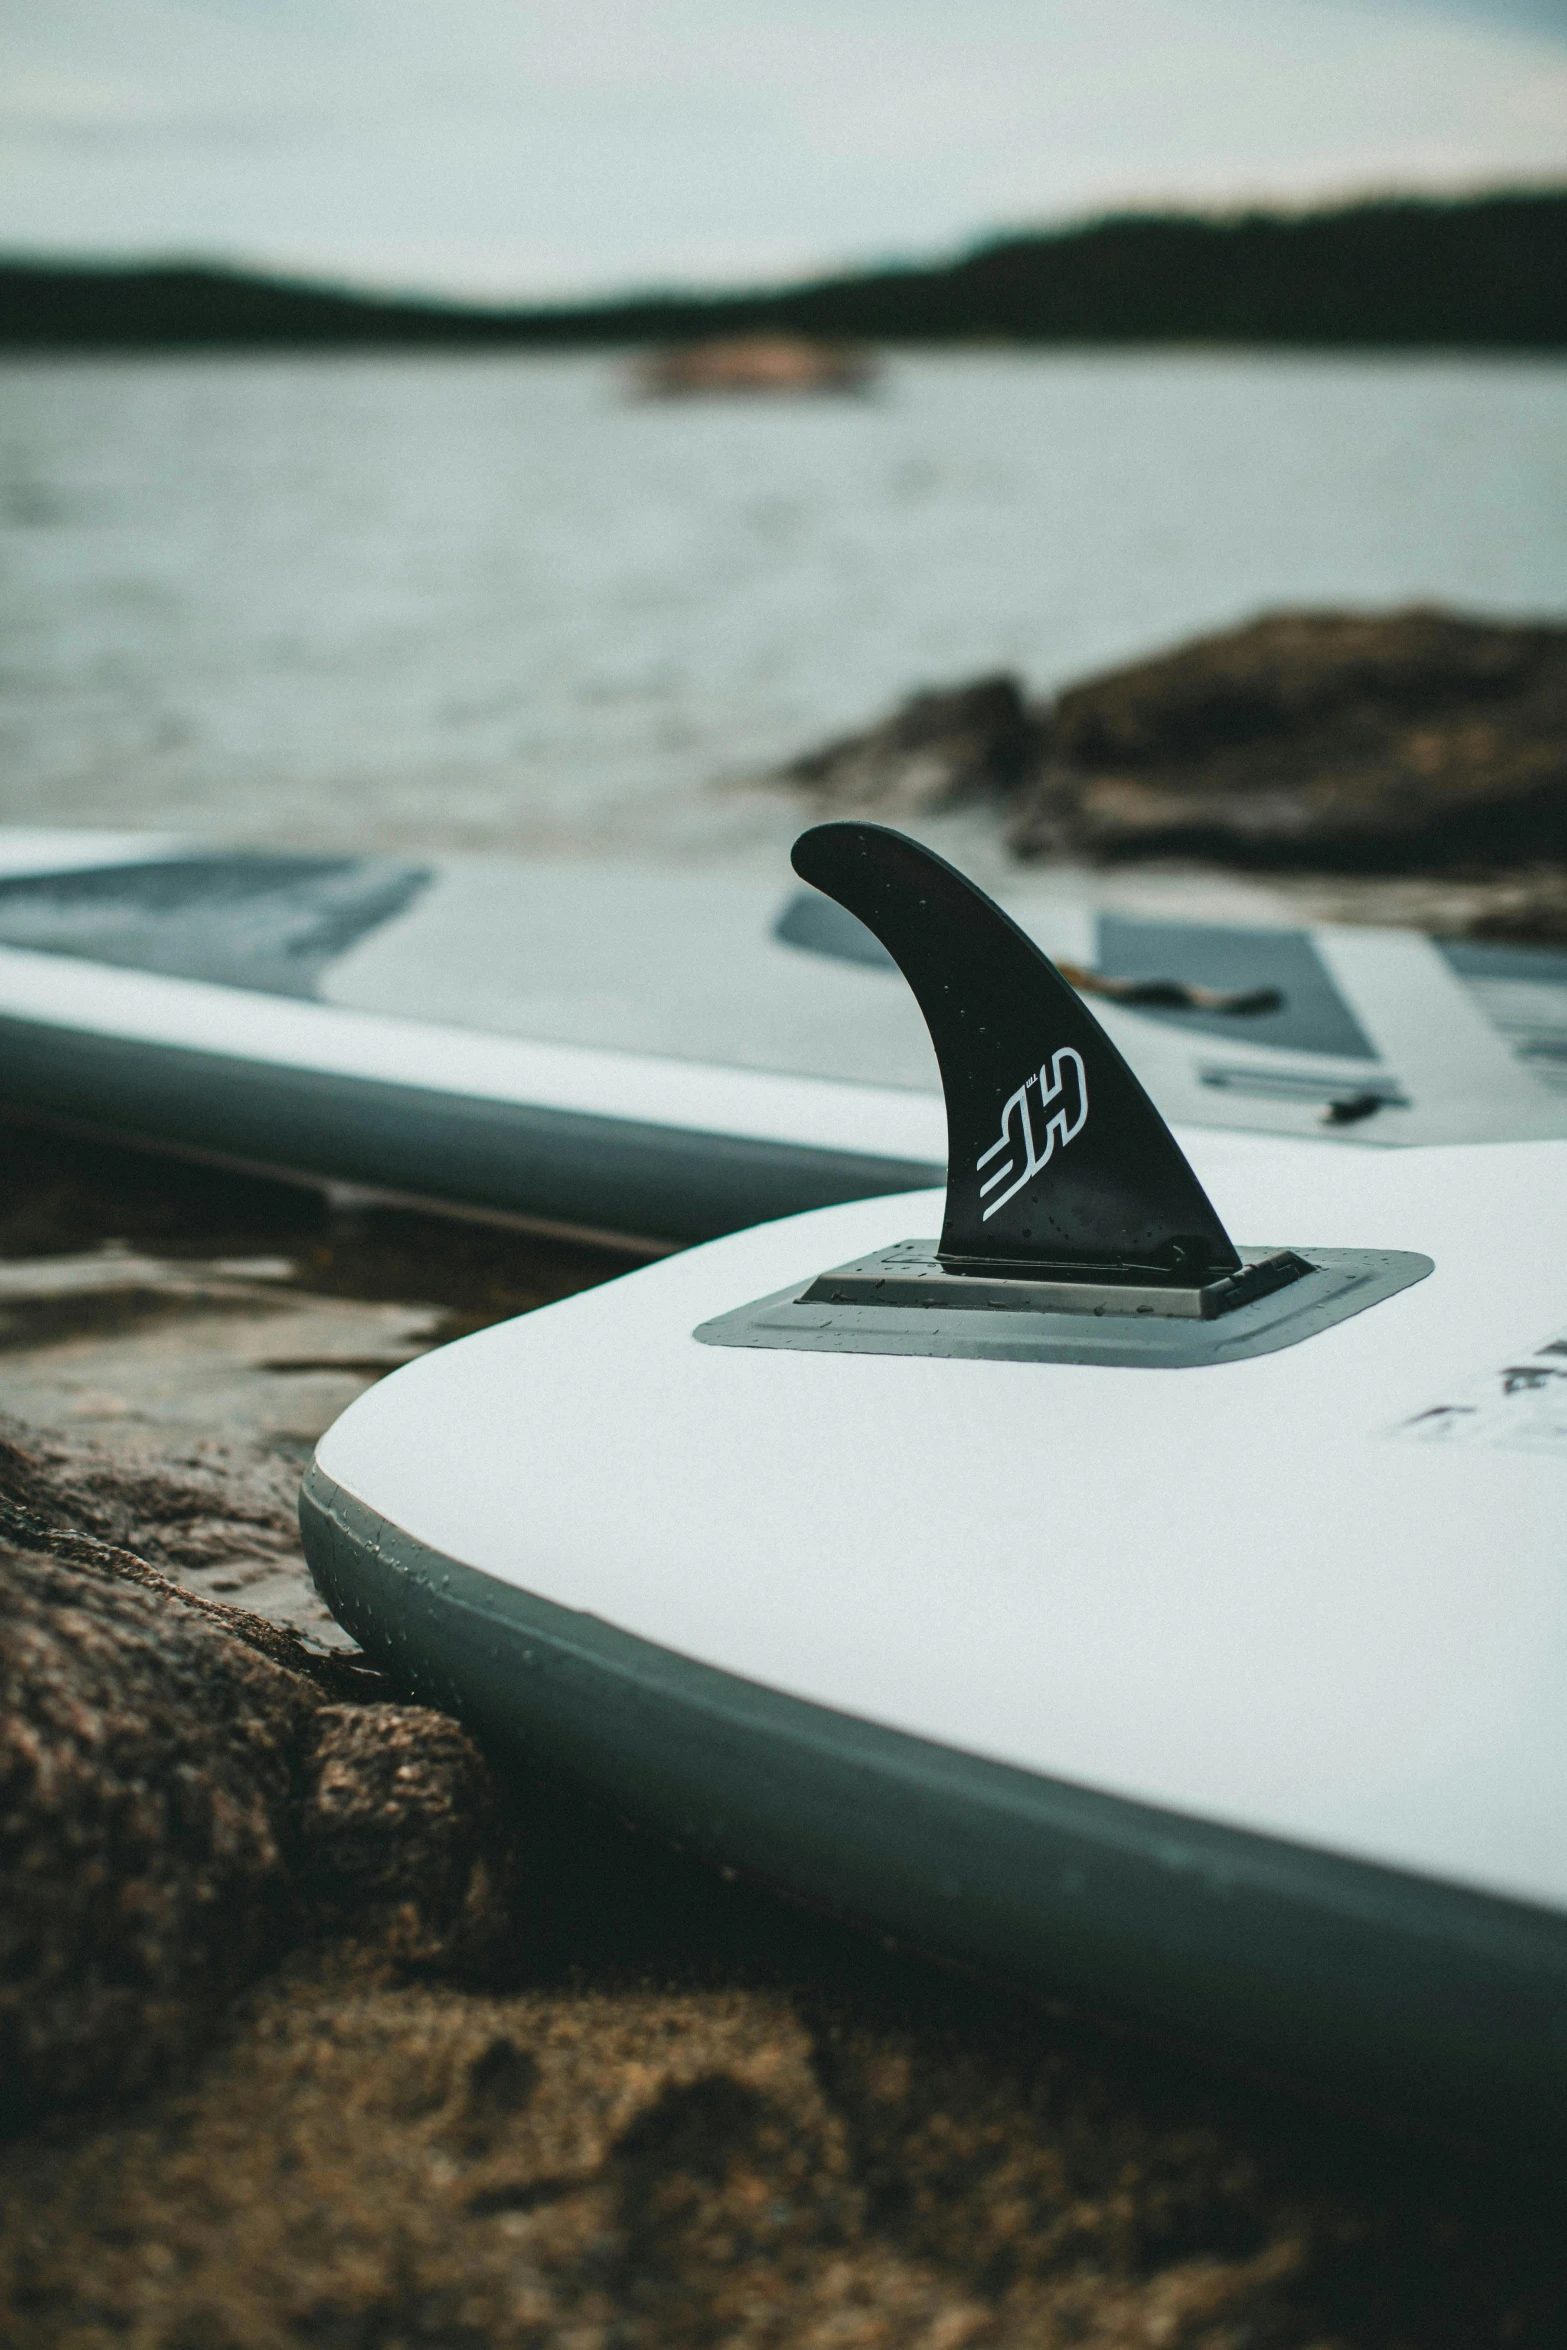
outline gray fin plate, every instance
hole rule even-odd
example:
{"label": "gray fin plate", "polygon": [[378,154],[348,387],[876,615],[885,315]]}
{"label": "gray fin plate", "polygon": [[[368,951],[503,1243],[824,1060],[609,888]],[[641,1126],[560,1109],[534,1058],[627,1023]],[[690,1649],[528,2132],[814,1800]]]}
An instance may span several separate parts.
{"label": "gray fin plate", "polygon": [[[1237,1361],[1288,1348],[1412,1286],[1434,1270],[1433,1260],[1420,1253],[1384,1250],[1300,1248],[1314,1269],[1285,1287],[1210,1320],[1104,1313],[1029,1312],[803,1302],[811,1281],[801,1282],[700,1325],[693,1334],[703,1344],[802,1351],[1157,1368],[1201,1367]],[[1273,1253],[1247,1250],[1248,1257]]]}

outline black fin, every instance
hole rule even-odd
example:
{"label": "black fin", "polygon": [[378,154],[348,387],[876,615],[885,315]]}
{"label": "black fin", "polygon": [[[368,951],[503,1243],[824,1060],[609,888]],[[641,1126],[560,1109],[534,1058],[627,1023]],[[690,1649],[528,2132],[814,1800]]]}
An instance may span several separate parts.
{"label": "black fin", "polygon": [[1097,1021],[1043,953],[988,897],[939,856],[895,831],[869,823],[839,822],[813,827],[797,839],[791,857],[797,873],[860,919],[891,953],[916,997],[934,1044],[945,1094],[949,1144],[948,1187],[941,1258],[1001,1265],[1155,1270],[1189,1283],[1240,1266],[1241,1258],[1164,1120]]}

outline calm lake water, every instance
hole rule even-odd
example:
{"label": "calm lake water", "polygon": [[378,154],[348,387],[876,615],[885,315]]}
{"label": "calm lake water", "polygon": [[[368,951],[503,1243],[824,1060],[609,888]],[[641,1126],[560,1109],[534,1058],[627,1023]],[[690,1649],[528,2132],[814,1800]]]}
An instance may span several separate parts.
{"label": "calm lake water", "polygon": [[1567,611],[1567,365],[1549,361],[992,352],[896,358],[872,398],[795,404],[639,404],[612,358],[439,357],[23,362],[0,368],[0,822],[169,827],[269,842],[581,850],[678,857],[773,854],[795,821],[787,804],[725,785],[882,710],[909,689],[1010,666],[1039,690],[1280,603],[1384,605],[1424,597],[1500,614]]}

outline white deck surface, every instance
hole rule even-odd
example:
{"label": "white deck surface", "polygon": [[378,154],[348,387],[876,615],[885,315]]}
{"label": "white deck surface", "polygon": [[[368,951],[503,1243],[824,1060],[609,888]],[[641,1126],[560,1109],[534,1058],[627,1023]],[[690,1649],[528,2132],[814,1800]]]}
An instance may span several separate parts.
{"label": "white deck surface", "polygon": [[[1374,1153],[1189,1132],[1181,1140],[1238,1241],[1421,1250],[1437,1269],[1412,1289],[1288,1351],[1220,1367],[1165,1372],[705,1348],[690,1335],[699,1322],[868,1249],[939,1228],[939,1194],[846,1204],[710,1244],[431,1355],[372,1389],[321,1441],[321,1467],[369,1507],[439,1553],[720,1669],[956,1748],[1181,1811],[1567,1909],[1567,1412],[1549,1413],[1552,1336],[1567,1333],[1567,1144]],[[1420,1414],[1530,1361],[1542,1374],[1525,1417],[1438,1441],[1406,1428]]]}

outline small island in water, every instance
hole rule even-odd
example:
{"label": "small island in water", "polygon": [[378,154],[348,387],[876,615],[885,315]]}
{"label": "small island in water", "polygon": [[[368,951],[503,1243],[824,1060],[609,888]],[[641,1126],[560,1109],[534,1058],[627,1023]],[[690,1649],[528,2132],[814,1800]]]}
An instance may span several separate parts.
{"label": "small island in water", "polygon": [[769,334],[669,343],[643,358],[633,373],[634,388],[649,399],[701,396],[791,396],[862,392],[870,387],[878,368],[874,355],[860,347],[795,335]]}

